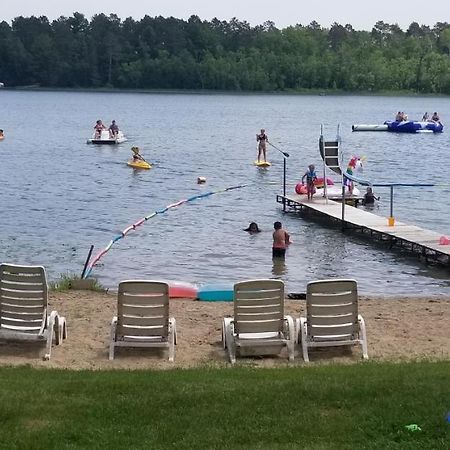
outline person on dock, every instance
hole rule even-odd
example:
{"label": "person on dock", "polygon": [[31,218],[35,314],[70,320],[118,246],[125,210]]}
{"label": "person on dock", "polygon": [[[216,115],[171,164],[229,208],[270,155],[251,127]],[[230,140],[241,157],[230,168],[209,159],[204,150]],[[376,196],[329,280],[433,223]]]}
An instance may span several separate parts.
{"label": "person on dock", "polygon": [[362,201],[362,203],[364,206],[369,205],[374,205],[376,199],[377,201],[381,198],[375,196],[371,187],[367,187],[367,189]]}
{"label": "person on dock", "polygon": [[95,125],[94,127],[96,140],[101,138],[101,134],[103,130],[106,130],[106,128],[102,121],[103,120],[97,120]]}
{"label": "person on dock", "polygon": [[119,129],[118,125],[117,125],[115,120],[112,120],[112,122],[110,126],[109,127],[109,131],[110,139],[113,139],[117,137],[119,130]]}
{"label": "person on dock", "polygon": [[258,143],[258,155],[257,160],[259,164],[261,158],[261,154],[263,155],[264,161],[264,162],[268,161],[266,159],[266,145],[268,141],[268,137],[266,133],[265,134],[265,129],[261,129],[259,134],[256,135],[256,139]]}
{"label": "person on dock", "polygon": [[440,122],[440,117],[438,113],[436,112],[434,112],[431,118],[432,121],[436,122]]}
{"label": "person on dock", "polygon": [[290,236],[288,232],[282,228],[282,223],[277,220],[274,224],[273,240],[272,253],[272,258],[285,258],[286,248],[292,243],[290,240]]}
{"label": "person on dock", "polygon": [[253,234],[261,232],[261,231],[258,226],[256,222],[251,222],[247,228],[243,230],[246,231],[250,233],[251,234]]}
{"label": "person on dock", "polygon": [[317,179],[317,176],[315,170],[315,166],[311,163],[308,167],[308,171],[303,175],[302,180],[302,185],[304,182],[306,178],[307,196],[308,200],[312,200],[314,192],[315,192],[315,187],[314,183]]}

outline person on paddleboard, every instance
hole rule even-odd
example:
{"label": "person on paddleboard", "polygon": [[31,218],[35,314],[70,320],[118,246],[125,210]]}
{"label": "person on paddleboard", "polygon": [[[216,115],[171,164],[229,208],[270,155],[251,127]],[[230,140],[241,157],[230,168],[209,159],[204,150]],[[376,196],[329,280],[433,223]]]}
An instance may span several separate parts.
{"label": "person on paddleboard", "polygon": [[265,129],[261,129],[260,134],[256,134],[256,139],[258,143],[258,154],[257,161],[259,164],[262,153],[264,160],[264,162],[267,162],[266,157],[266,145],[268,141],[268,137],[265,132]]}

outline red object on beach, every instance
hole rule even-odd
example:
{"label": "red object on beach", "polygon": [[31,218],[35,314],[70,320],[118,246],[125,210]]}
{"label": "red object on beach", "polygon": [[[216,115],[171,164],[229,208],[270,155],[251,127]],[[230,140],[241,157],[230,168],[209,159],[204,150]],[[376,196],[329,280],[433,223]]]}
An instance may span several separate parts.
{"label": "red object on beach", "polygon": [[450,239],[446,236],[441,236],[439,242],[440,245],[449,245],[450,243]]}
{"label": "red object on beach", "polygon": [[188,298],[193,299],[197,298],[198,292],[198,287],[193,284],[185,282],[178,282],[168,281],[169,287],[169,298]]}

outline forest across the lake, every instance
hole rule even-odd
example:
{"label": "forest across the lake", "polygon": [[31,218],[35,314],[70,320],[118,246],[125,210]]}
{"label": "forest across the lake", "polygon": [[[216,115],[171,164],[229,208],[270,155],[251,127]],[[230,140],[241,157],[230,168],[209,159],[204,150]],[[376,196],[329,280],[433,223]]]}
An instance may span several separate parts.
{"label": "forest across the lake", "polygon": [[342,25],[334,22],[328,29],[314,21],[305,26],[299,24],[280,29],[271,21],[255,26],[235,18],[228,21],[213,20],[208,21],[192,15],[188,20],[146,16],[138,21],[130,17],[123,20],[114,14],[97,14],[89,20],[82,13],[75,13],[70,17],[61,17],[51,22],[47,17],[17,17],[11,23],[0,21],[0,81],[9,87],[152,89],[176,89],[248,91],[294,91],[399,92],[427,94],[450,94],[450,23],[438,22],[433,27],[412,22],[406,31],[397,25],[378,21],[370,31],[355,30],[350,24]]}

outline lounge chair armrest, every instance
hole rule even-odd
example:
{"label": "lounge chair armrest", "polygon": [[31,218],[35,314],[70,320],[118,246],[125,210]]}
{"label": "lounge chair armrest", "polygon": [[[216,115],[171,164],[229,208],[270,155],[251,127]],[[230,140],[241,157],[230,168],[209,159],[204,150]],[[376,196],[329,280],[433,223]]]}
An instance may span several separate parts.
{"label": "lounge chair armrest", "polygon": [[363,359],[368,359],[368,348],[366,332],[365,322],[362,316],[363,315],[358,314],[358,321],[360,329],[359,335],[361,343],[363,354]]}
{"label": "lounge chair armrest", "polygon": [[289,315],[286,315],[284,316],[286,331],[288,335],[290,340],[293,342],[295,342],[295,326],[293,318]]}
{"label": "lounge chair armrest", "polygon": [[57,329],[56,332],[56,342],[59,343],[59,317],[57,311],[53,310],[47,317],[47,339],[46,352],[43,359],[45,360],[49,360],[51,356],[51,350],[53,341],[53,337],[55,332],[55,324]]}

